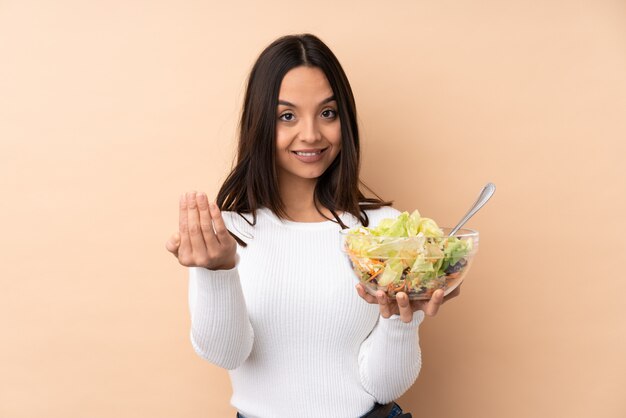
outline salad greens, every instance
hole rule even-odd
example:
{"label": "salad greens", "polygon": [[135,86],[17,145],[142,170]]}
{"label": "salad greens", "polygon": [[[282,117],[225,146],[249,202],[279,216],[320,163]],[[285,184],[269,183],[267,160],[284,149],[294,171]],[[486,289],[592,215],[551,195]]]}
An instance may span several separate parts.
{"label": "salad greens", "polygon": [[410,297],[419,295],[429,298],[436,289],[446,287],[446,280],[457,278],[467,265],[473,248],[472,238],[460,239],[456,237],[447,237],[432,219],[422,217],[416,209],[413,213],[403,212],[395,218],[381,220],[377,226],[372,228],[360,227],[348,231],[344,236],[344,247],[360,280],[370,288],[383,289],[391,296],[400,291],[408,293]]}

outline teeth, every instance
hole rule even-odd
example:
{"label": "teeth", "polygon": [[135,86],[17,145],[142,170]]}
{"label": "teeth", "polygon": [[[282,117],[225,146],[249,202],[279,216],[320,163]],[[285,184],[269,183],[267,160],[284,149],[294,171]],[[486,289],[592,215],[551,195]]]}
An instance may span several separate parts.
{"label": "teeth", "polygon": [[295,153],[300,156],[312,156],[321,154],[321,150],[320,152],[298,152],[296,151]]}

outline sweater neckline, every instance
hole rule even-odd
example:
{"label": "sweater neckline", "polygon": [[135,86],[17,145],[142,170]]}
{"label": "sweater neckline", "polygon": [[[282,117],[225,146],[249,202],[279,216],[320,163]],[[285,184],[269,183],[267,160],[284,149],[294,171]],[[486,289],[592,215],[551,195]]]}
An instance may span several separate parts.
{"label": "sweater neckline", "polygon": [[[334,220],[330,220],[314,222],[299,222],[280,218],[267,207],[258,208],[258,212],[268,219],[272,222],[281,226],[290,228],[316,230],[322,229],[341,228],[341,226]],[[338,215],[339,217],[345,224],[349,226],[346,220],[347,213],[343,212]]]}

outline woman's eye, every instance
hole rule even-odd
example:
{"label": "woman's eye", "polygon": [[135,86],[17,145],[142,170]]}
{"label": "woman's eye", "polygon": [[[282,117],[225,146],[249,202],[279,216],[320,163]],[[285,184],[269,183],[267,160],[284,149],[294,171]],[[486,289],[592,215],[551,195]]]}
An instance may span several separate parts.
{"label": "woman's eye", "polygon": [[289,122],[294,120],[295,116],[291,113],[284,113],[278,118],[281,120]]}
{"label": "woman's eye", "polygon": [[329,119],[336,117],[337,113],[335,110],[331,109],[326,109],[321,113],[322,117]]}

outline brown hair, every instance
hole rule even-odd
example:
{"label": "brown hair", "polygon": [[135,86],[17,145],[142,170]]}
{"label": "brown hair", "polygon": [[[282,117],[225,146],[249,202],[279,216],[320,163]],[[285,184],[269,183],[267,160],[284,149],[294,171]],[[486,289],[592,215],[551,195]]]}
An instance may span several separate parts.
{"label": "brown hair", "polygon": [[[317,67],[323,71],[332,89],[337,102],[338,115],[341,122],[341,150],[327,170],[318,178],[314,196],[316,207],[323,216],[319,205],[328,209],[343,229],[348,228],[337,215],[338,211],[348,212],[357,218],[366,227],[369,221],[364,209],[373,209],[392,204],[382,200],[358,178],[360,163],[360,146],[354,97],[348,80],[338,60],[329,48],[316,36],[309,34],[284,36],[274,41],[261,53],[254,65],[249,76],[239,128],[239,140],[236,164],[224,182],[217,195],[217,204],[221,210],[236,212],[252,225],[256,224],[256,209],[267,207],[280,217],[287,217],[279,192],[275,152],[276,110],[281,83],[286,73],[295,67],[304,66]],[[377,197],[368,199],[360,190],[359,183]],[[251,213],[253,217],[251,222],[242,215]],[[246,245],[239,238],[234,236],[241,245]]]}

